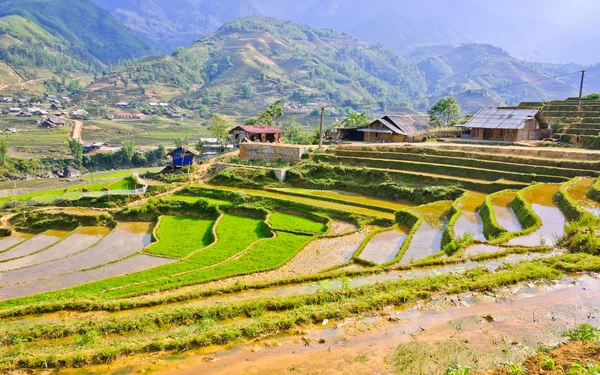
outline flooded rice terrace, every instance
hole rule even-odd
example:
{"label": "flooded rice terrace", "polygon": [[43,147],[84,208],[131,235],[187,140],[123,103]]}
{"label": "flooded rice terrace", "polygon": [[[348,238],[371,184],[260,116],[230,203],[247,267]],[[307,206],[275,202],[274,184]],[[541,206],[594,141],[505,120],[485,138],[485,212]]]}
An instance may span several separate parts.
{"label": "flooded rice terrace", "polygon": [[512,202],[515,198],[517,193],[516,191],[514,192],[506,192],[498,195],[494,197],[491,201],[497,220],[501,227],[505,228],[508,232],[517,232],[523,230],[517,216],[514,211],[512,207]]}
{"label": "flooded rice terrace", "polygon": [[556,245],[557,241],[564,233],[564,228],[566,220],[563,214],[553,201],[554,197],[560,188],[559,184],[542,184],[525,191],[524,196],[531,204],[533,210],[542,220],[542,224],[539,229],[528,235],[515,238],[508,242],[510,245],[523,246],[538,246],[543,245],[552,246]]}
{"label": "flooded rice terrace", "polygon": [[[106,228],[86,228],[79,230],[71,236],[67,237],[52,248],[29,257],[16,259],[14,263],[8,263],[2,267],[11,269],[0,273],[0,299],[7,299],[60,289],[82,283],[119,275],[171,262],[171,260],[138,254],[134,255],[150,244],[152,223],[120,223],[117,228],[108,234]],[[30,254],[32,248],[42,250],[36,241],[35,246],[22,252]],[[37,264],[26,268],[17,267],[25,263]],[[60,238],[54,237],[54,242],[48,240],[44,243],[52,243],[57,242]],[[34,237],[19,246],[23,246],[38,237]],[[48,262],[40,263],[39,259],[49,258]]]}
{"label": "flooded rice terrace", "polygon": [[360,258],[377,264],[383,264],[392,261],[396,256],[408,234],[408,229],[396,225],[394,228],[375,235],[367,244],[361,253]]}
{"label": "flooded rice terrace", "polygon": [[422,206],[412,208],[413,212],[423,218],[422,223],[417,230],[402,259],[400,264],[408,264],[412,262],[426,257],[433,254],[438,253],[441,249],[443,230],[447,222],[446,215],[452,205],[452,201],[442,201]]}
{"label": "flooded rice terrace", "polygon": [[600,202],[590,199],[587,195],[594,182],[593,178],[580,178],[575,182],[569,185],[566,190],[570,197],[576,201],[587,211],[600,217]]}
{"label": "flooded rice terrace", "polygon": [[463,213],[455,223],[454,228],[456,237],[461,237],[467,234],[472,235],[475,240],[486,241],[483,229],[483,221],[478,212],[479,207],[483,204],[487,195],[474,192],[469,192],[466,197],[462,199],[459,205],[459,208]]}

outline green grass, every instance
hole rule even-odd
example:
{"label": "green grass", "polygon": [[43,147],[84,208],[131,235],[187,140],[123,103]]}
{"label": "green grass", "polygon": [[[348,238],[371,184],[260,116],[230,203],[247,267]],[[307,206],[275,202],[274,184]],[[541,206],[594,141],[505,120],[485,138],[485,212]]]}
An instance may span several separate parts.
{"label": "green grass", "polygon": [[259,242],[245,254],[239,258],[218,266],[180,276],[128,288],[115,290],[104,295],[109,298],[115,298],[132,295],[137,295],[162,290],[167,290],[192,284],[196,284],[209,281],[274,269],[283,265],[294,257],[313,237],[283,232],[277,232],[277,237]]}
{"label": "green grass", "polygon": [[130,190],[134,189],[134,184],[132,180],[128,179],[124,179],[117,181],[107,186],[111,190]]}
{"label": "green grass", "polygon": [[84,188],[90,191],[99,191],[111,184],[110,182],[108,183],[104,182],[90,185],[80,186],[64,189],[57,189],[38,192],[12,197],[8,197],[0,198],[0,204],[6,203],[12,201],[26,201],[30,199],[34,199],[41,202],[49,203],[58,198],[73,199],[80,197],[80,191]]}
{"label": "green grass", "polygon": [[199,197],[186,196],[178,195],[173,195],[164,198],[162,199],[169,201],[175,201],[190,202],[192,203],[197,201],[200,199],[205,199],[222,206],[231,206],[232,204],[231,202],[224,200],[215,199],[211,199]]}
{"label": "green grass", "polygon": [[193,218],[181,216],[165,216],[161,218],[160,224],[156,232],[159,241],[146,248],[145,252],[155,255],[160,255],[178,258],[182,258],[188,255],[192,252],[207,246],[213,241],[212,231],[213,221],[209,220]]}
{"label": "green grass", "polygon": [[[89,298],[108,298],[112,296],[155,291],[158,284],[167,289],[171,285],[178,285],[177,280],[183,279],[195,279],[200,272],[206,272],[210,274],[215,271],[208,270],[192,273],[187,276],[173,277],[175,275],[193,271],[223,262],[241,252],[257,241],[266,237],[264,223],[260,220],[247,217],[231,215],[223,215],[216,228],[217,241],[213,246],[207,247],[186,260],[123,276],[115,277],[92,283],[83,285],[68,289],[14,300],[7,303],[40,302],[63,298],[67,299],[85,296]],[[107,293],[102,293],[110,289],[114,291]],[[203,279],[198,277],[198,281]]]}
{"label": "green grass", "polygon": [[323,233],[326,228],[325,224],[314,221],[300,216],[279,212],[275,212],[270,215],[269,222],[274,228],[307,233],[315,233],[313,234]]}

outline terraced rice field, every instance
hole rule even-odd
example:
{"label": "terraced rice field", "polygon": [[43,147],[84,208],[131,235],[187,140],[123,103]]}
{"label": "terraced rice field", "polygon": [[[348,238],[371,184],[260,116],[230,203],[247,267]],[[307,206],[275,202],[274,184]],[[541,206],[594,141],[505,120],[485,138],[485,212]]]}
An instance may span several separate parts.
{"label": "terraced rice field", "polygon": [[[265,190],[198,184],[159,201],[150,199],[120,210],[50,207],[37,212],[68,214],[68,220],[60,224],[72,230],[48,229],[36,235],[6,232],[9,236],[0,240],[0,344],[0,371],[24,371],[28,369],[77,368],[82,373],[123,373],[157,371],[160,356],[199,357],[205,373],[212,373],[214,354],[249,341],[256,349],[276,345],[279,338],[292,336],[289,342],[301,342],[298,352],[316,347],[340,349],[328,335],[312,338],[304,332],[301,340],[293,335],[317,328],[339,330],[364,315],[383,315],[389,324],[406,309],[434,305],[443,310],[446,306],[435,301],[453,301],[455,308],[470,304],[476,292],[488,297],[504,286],[517,289],[540,280],[559,280],[567,272],[600,272],[600,261],[593,255],[574,255],[556,247],[558,238],[564,234],[568,218],[556,201],[563,188],[577,207],[593,214],[600,204],[586,197],[597,171],[584,159],[537,161],[514,155],[433,146],[428,154],[416,146],[401,146],[404,153],[384,148],[369,150],[344,146],[325,155],[341,162],[351,158],[368,169],[421,176],[423,192],[434,182],[452,183],[465,190],[459,201],[441,200],[426,204],[381,199],[335,190],[314,190],[285,185],[267,186]],[[491,214],[508,236],[488,241],[484,235],[485,210],[479,210],[490,193],[503,192],[491,200]],[[346,337],[343,350],[350,350],[347,363],[365,363]],[[453,153],[488,155],[466,160]],[[422,329],[404,331],[406,337],[422,335]],[[408,323],[413,315],[406,313],[398,326]],[[478,311],[471,316],[487,316],[491,311]],[[97,221],[99,212],[112,220]],[[481,323],[493,326],[495,316]],[[37,225],[55,225],[42,219]],[[548,283],[550,289],[562,282]],[[3,222],[14,223],[9,215]],[[383,163],[372,167],[373,160]]]}

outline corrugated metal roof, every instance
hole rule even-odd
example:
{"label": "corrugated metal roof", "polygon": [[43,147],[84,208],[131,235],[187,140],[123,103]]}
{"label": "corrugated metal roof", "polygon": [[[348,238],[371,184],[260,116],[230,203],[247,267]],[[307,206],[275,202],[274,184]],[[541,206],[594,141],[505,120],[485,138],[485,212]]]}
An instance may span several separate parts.
{"label": "corrugated metal roof", "polygon": [[258,125],[242,125],[236,127],[230,131],[230,135],[234,130],[240,129],[248,133],[259,134],[278,134],[282,133],[282,131],[276,127],[272,126]]}
{"label": "corrugated metal roof", "polygon": [[389,115],[377,120],[370,125],[372,125],[379,122],[389,129],[392,133],[409,136],[421,132],[427,131],[430,121],[429,116],[415,115]]}
{"label": "corrugated metal roof", "polygon": [[534,109],[483,109],[462,127],[472,128],[495,129],[523,129],[525,126],[525,122],[535,117],[539,111]]}
{"label": "corrugated metal roof", "polygon": [[391,130],[387,129],[361,129],[358,131],[368,133],[381,133],[390,134],[394,133]]}

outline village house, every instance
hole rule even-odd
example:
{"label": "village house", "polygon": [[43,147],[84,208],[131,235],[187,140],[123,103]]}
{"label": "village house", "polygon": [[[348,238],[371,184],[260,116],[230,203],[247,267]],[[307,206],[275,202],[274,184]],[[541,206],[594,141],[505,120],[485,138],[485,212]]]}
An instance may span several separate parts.
{"label": "village house", "polygon": [[176,168],[180,168],[184,166],[190,166],[195,164],[195,158],[201,154],[197,150],[185,145],[183,145],[168,153],[171,158],[172,163],[172,167]]}
{"label": "village house", "polygon": [[43,122],[41,126],[44,127],[49,128],[53,128],[60,127],[65,125],[65,121],[60,118],[52,117],[50,117]]}
{"label": "village house", "polygon": [[281,130],[274,126],[250,125],[241,125],[230,130],[229,134],[233,136],[233,141],[235,145],[245,142],[279,143],[283,134]]}
{"label": "village house", "polygon": [[54,110],[62,110],[63,108],[62,104],[58,102],[57,103],[53,103],[51,106],[51,109]]}
{"label": "village house", "polygon": [[85,116],[89,114],[89,112],[83,109],[80,109],[72,111],[71,115],[80,117]]}
{"label": "village house", "polygon": [[14,114],[20,114],[22,112],[21,108],[13,107],[15,108],[9,108],[9,113]]}
{"label": "village house", "polygon": [[118,107],[125,108],[129,106],[129,102],[119,102],[118,104],[117,102],[115,106]]}
{"label": "village house", "polygon": [[115,118],[120,119],[127,119],[140,120],[144,120],[146,117],[147,116],[141,113],[132,113],[124,112],[120,112],[115,114]]}
{"label": "village house", "polygon": [[540,110],[530,109],[483,109],[466,123],[456,126],[463,128],[463,137],[469,137],[469,131],[471,140],[487,140],[509,142],[513,142],[533,140],[540,140],[551,135],[551,130],[548,124],[542,116]]}
{"label": "village house", "polygon": [[3,97],[2,100],[2,102],[8,103],[12,103],[13,102],[13,98],[11,97]]}
{"label": "village house", "polygon": [[111,152],[115,149],[111,147],[111,145],[105,142],[96,142],[94,143],[85,143],[83,144],[83,148],[85,153],[110,152]]}
{"label": "village house", "polygon": [[60,112],[56,112],[55,115],[56,117],[65,118],[69,116],[69,112],[65,111],[58,111]]}
{"label": "village house", "polygon": [[429,128],[430,121],[429,116],[421,115],[387,115],[365,126],[352,127],[346,128],[334,128],[331,133],[331,138],[336,141],[354,141],[374,143],[390,143],[411,142],[420,141],[423,135]]}
{"label": "village house", "polygon": [[31,117],[34,115],[31,112],[27,111],[23,111],[18,115],[21,117]]}

